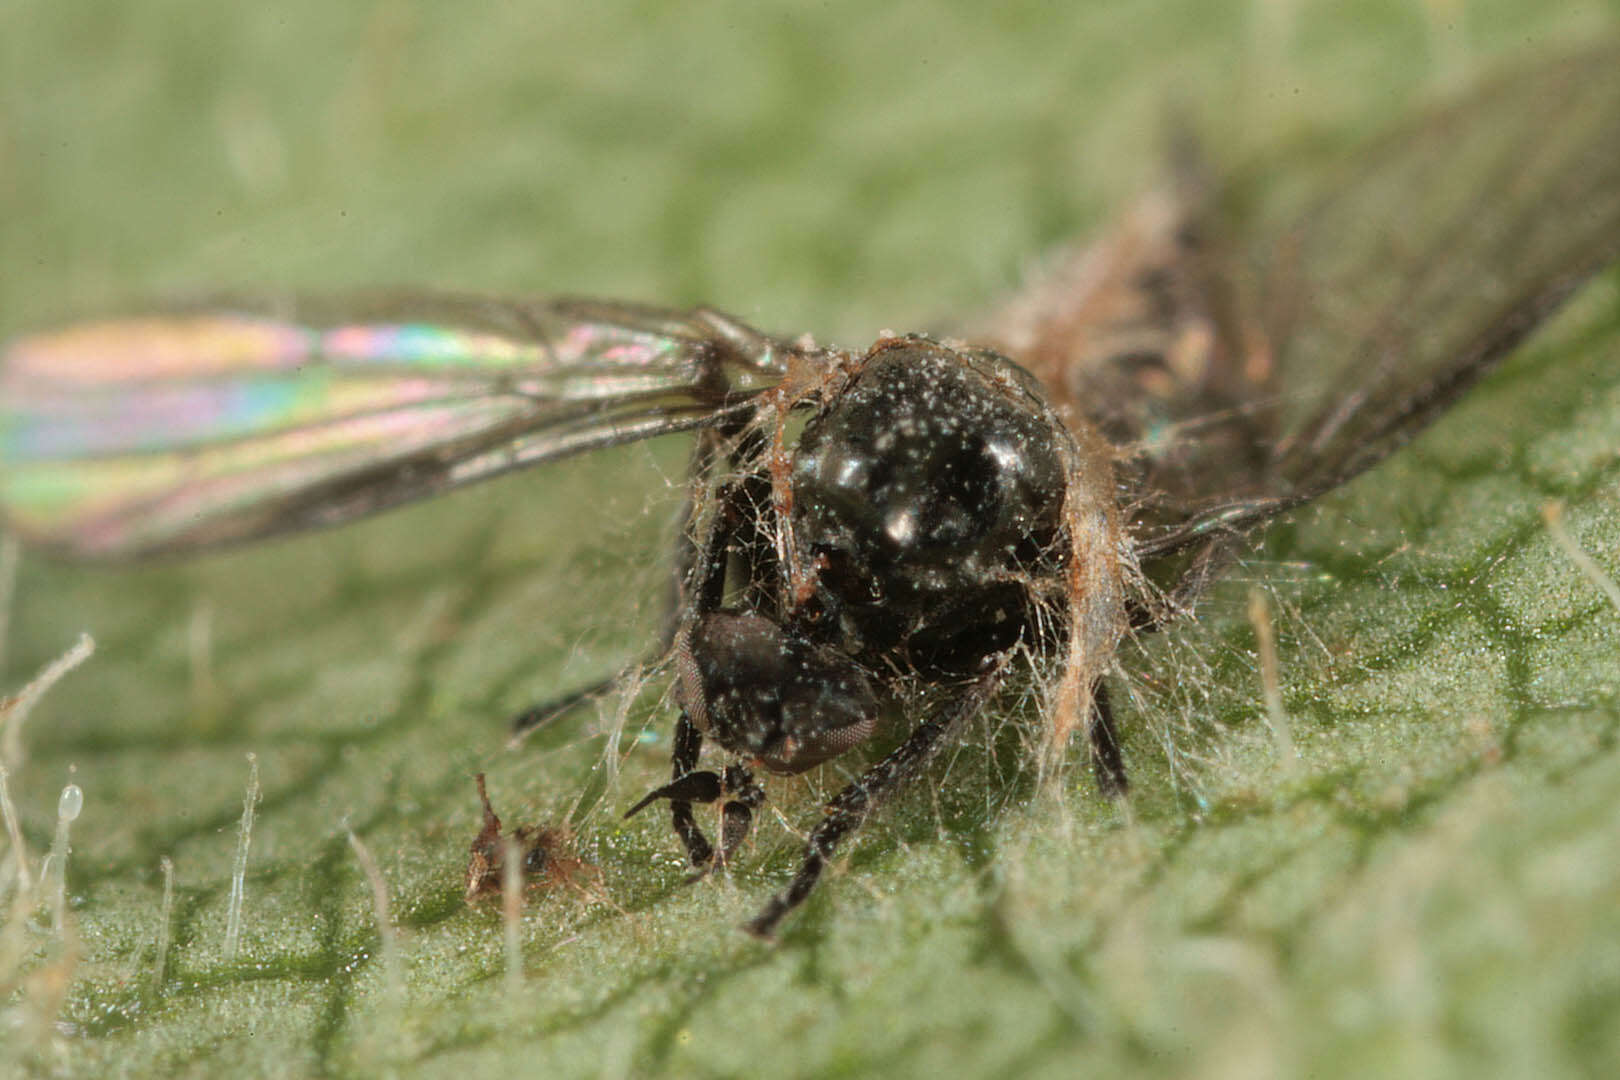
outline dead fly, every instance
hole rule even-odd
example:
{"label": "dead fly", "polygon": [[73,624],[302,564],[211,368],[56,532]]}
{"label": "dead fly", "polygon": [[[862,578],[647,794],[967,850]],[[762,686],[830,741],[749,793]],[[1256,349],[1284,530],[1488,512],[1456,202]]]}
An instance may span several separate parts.
{"label": "dead fly", "polygon": [[[765,796],[753,772],[799,773],[868,741],[886,707],[910,702],[910,734],[830,801],[793,880],[748,926],[763,936],[808,895],[840,840],[932,759],[996,693],[1021,652],[1054,659],[1046,706],[1053,749],[1084,728],[1101,789],[1119,793],[1127,782],[1103,684],[1120,638],[1184,612],[1252,528],[1361,474],[1431,421],[1620,250],[1620,54],[1605,46],[1504,81],[1376,146],[1300,215],[1238,229],[1207,212],[1194,170],[1146,200],[1099,246],[1058,258],[1026,293],[957,338],[889,337],[858,353],[769,336],[708,309],[684,312],[612,303],[400,296],[340,303],[291,303],[85,325],[15,341],[4,359],[1,495],[11,527],[40,546],[70,555],[120,559],[207,547],[340,522],[567,454],[694,428],[699,432],[669,640],[678,703],[672,780],[636,805],[668,801],[675,830],[699,874],[732,858]],[[694,803],[723,803],[718,848],[697,827]],[[698,769],[705,739],[724,751],[717,769]]]}
{"label": "dead fly", "polygon": [[484,773],[479,773],[475,778],[482,809],[482,826],[470,846],[463,899],[470,904],[488,896],[499,896],[503,890],[508,852],[515,852],[521,860],[519,879],[532,886],[568,884],[580,887],[585,881],[599,878],[599,873],[594,866],[570,854],[572,838],[569,830],[555,827],[521,827],[503,835],[501,821],[494,811],[487,794]]}

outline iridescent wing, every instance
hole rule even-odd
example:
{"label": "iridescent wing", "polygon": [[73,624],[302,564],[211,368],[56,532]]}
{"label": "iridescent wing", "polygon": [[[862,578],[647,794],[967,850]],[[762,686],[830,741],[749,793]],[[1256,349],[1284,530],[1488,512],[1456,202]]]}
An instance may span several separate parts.
{"label": "iridescent wing", "polygon": [[567,454],[720,422],[749,408],[749,399],[783,379],[790,355],[802,352],[705,309],[689,312],[579,301],[508,302],[449,296],[397,295],[244,307],[88,324],[20,339],[7,345],[0,370],[0,502],[6,525],[36,545],[70,556],[120,559],[183,551],[336,523]]}
{"label": "iridescent wing", "polygon": [[1591,276],[1620,256],[1620,48],[1613,41],[1499,80],[1315,178],[1316,195],[1282,200],[1289,207],[1244,223],[1211,214],[1199,169],[1184,164],[1103,243],[1059,260],[1025,297],[998,312],[981,334],[1046,379],[1061,404],[1099,426],[1126,452],[1133,532],[1142,559],[1205,548],[1344,483],[1402,445],[1527,336]]}

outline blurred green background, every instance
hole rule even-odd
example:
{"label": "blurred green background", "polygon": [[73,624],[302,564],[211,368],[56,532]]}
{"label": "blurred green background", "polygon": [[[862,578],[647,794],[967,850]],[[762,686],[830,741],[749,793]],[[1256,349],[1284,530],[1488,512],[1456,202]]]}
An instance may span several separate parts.
{"label": "blurred green background", "polygon": [[[67,880],[78,944],[68,956],[37,923],[22,926],[24,987],[1,1001],[0,1068],[129,1075],[443,1075],[510,1070],[562,1076],[1116,1075],[1611,1075],[1620,1062],[1620,768],[1614,611],[1547,539],[1538,508],[1562,497],[1576,538],[1615,568],[1620,305],[1613,274],[1449,419],[1394,462],[1284,526],[1208,605],[1212,618],[1128,657],[1134,820],[1094,797],[1080,768],[1063,800],[1035,797],[1002,738],[984,732],[862,836],[775,949],[734,929],[792,871],[801,829],[841,775],[785,782],[734,880],[684,889],[675,841],[652,815],[620,827],[616,813],[666,770],[668,717],[654,686],[632,706],[582,710],[514,753],[503,748],[506,715],[635,657],[657,621],[661,558],[681,489],[681,446],[636,446],[500,482],[341,531],[155,569],[62,568],[25,556],[10,607],[4,686],[16,688],[87,628],[100,647],[32,716],[9,785],[34,855],[48,848],[61,784],[85,789]],[[1156,174],[1164,118],[1179,110],[1208,132],[1216,159],[1250,171],[1354,143],[1476,75],[1616,28],[1615,4],[1436,1],[729,5],[69,3],[13,0],[0,13],[0,334],[177,297],[398,284],[716,304],[769,330],[849,343],[971,312],[1014,284],[1044,248],[1085,231]],[[521,982],[507,977],[498,912],[462,905],[460,872],[479,817],[471,776],[482,769],[508,825],[573,820],[607,898],[558,887],[525,909]],[[1279,772],[1262,722],[1245,588],[1272,593],[1303,775]],[[230,867],[251,751],[265,787],[249,860],[241,953],[222,953]],[[401,930],[398,959],[386,963],[347,824],[377,855]],[[162,856],[176,865],[171,948],[158,971]],[[604,767],[605,727],[625,730],[623,774]]]}

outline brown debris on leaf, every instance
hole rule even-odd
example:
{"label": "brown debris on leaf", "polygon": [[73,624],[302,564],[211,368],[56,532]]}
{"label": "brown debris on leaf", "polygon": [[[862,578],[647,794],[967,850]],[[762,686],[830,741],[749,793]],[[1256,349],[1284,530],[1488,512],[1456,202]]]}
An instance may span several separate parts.
{"label": "brown debris on leaf", "polygon": [[484,773],[475,777],[483,811],[483,825],[470,846],[466,877],[464,898],[469,905],[483,898],[502,894],[505,858],[513,845],[521,855],[521,876],[531,889],[564,884],[583,892],[599,883],[600,873],[597,867],[570,854],[573,838],[572,831],[561,827],[520,827],[503,836],[501,820],[494,811],[487,794]]}

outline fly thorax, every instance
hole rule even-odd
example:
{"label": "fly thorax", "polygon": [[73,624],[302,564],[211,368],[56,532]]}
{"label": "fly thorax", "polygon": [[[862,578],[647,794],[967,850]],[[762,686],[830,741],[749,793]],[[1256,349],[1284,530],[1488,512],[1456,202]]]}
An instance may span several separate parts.
{"label": "fly thorax", "polygon": [[1065,438],[1028,374],[994,353],[948,347],[920,337],[880,341],[849,388],[807,426],[796,451],[793,472],[793,533],[800,558],[814,576],[816,612],[828,635],[854,654],[869,658],[896,653],[923,674],[973,671],[985,658],[1017,642],[1026,630],[1031,577],[1050,573],[1063,557],[1058,543],[1066,485]]}

